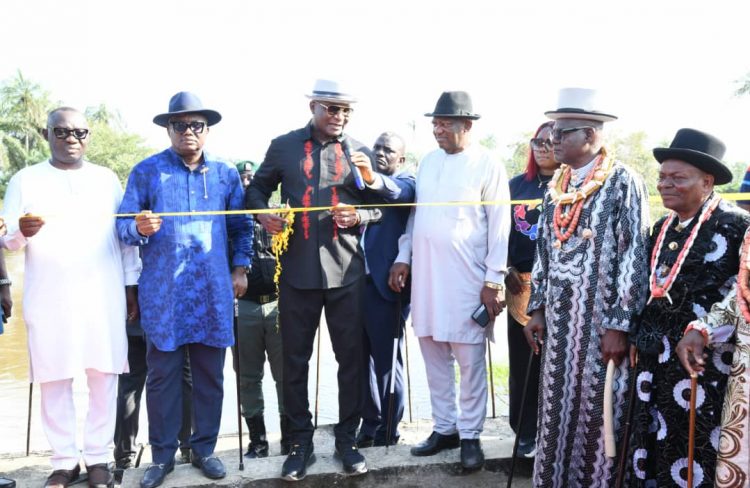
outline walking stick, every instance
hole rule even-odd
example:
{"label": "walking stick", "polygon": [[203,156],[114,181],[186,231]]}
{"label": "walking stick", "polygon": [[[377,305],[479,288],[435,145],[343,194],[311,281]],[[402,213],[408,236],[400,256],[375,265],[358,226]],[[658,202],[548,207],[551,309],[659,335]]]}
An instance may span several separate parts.
{"label": "walking stick", "polygon": [[27,422],[26,445],[26,456],[28,457],[30,453],[30,434],[31,418],[32,408],[33,386],[33,382],[30,382],[29,388],[28,407]]}
{"label": "walking stick", "polygon": [[236,297],[234,300],[234,321],[235,345],[237,353],[236,380],[237,411],[239,450],[239,470],[244,472],[243,447],[243,440],[242,417],[240,395],[241,394],[240,381],[241,364],[240,357],[239,320],[239,303]]}
{"label": "walking stick", "polygon": [[494,376],[492,366],[492,358],[491,351],[490,342],[489,338],[486,339],[489,364],[490,390],[491,397],[492,419],[496,418],[495,398],[494,385]]}
{"label": "walking stick", "polygon": [[694,457],[695,435],[696,409],[697,377],[697,375],[694,371],[691,375],[691,388],[690,403],[689,426],[688,455],[687,488],[693,488],[693,463]]}
{"label": "walking stick", "polygon": [[408,400],[409,420],[410,423],[413,422],[412,415],[412,403],[410,381],[410,375],[409,356],[408,339],[408,335],[405,331],[404,335],[405,355],[407,383]]}
{"label": "walking stick", "polygon": [[610,359],[608,363],[607,367],[603,397],[604,411],[604,425],[605,455],[610,458],[614,458],[616,454],[613,413],[613,381],[615,369],[615,365],[614,360]]}
{"label": "walking stick", "polygon": [[396,293],[397,299],[396,305],[397,311],[396,310],[397,317],[394,335],[391,369],[389,389],[389,398],[386,423],[386,451],[389,447],[391,442],[391,432],[393,425],[394,404],[396,371],[399,338],[401,337],[401,319],[402,297],[400,292]]}
{"label": "walking stick", "polygon": [[612,385],[615,375],[615,362],[611,358],[607,364],[607,375],[604,380],[604,454],[610,458],[617,456],[617,449],[615,446],[615,425],[612,413]]}
{"label": "walking stick", "polygon": [[625,468],[629,448],[630,432],[632,417],[634,412],[636,392],[637,370],[638,362],[637,355],[630,380],[630,386],[627,410],[625,420],[622,443],[618,462],[616,483],[614,488],[622,488],[624,482]]}
{"label": "walking stick", "polygon": [[320,354],[321,332],[320,326],[318,327],[317,346],[317,356],[316,377],[315,400],[314,428],[317,429],[318,424],[319,402],[319,393],[320,371]]}
{"label": "walking stick", "polygon": [[516,459],[520,438],[520,433],[524,415],[526,398],[531,375],[532,365],[534,358],[534,350],[531,349],[528,361],[528,364],[525,377],[520,407],[519,417],[516,428],[516,436],[512,453],[511,464],[507,484],[507,488],[511,487],[515,467]]}

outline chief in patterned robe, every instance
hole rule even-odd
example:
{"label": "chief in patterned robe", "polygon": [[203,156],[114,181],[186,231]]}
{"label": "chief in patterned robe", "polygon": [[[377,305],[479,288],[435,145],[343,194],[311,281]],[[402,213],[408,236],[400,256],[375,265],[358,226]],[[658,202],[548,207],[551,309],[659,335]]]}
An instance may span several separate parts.
{"label": "chief in patterned robe", "polygon": [[[657,487],[682,486],[686,483],[690,384],[690,377],[681,365],[674,351],[686,327],[691,321],[705,317],[713,304],[722,300],[732,288],[736,280],[740,247],[748,219],[747,213],[728,203],[722,201],[702,226],[669,292],[671,302],[666,298],[653,299],[644,309],[635,341],[638,352],[638,362],[636,383],[637,397],[633,423],[631,486]],[[712,486],[713,475],[720,428],[721,407],[731,362],[733,345],[720,343],[711,352],[705,370],[698,382],[694,486]],[[675,262],[698,219],[698,215],[683,229],[676,218],[666,231],[656,267],[657,279],[662,278]],[[664,221],[666,217],[656,222],[652,236],[652,247]]]}
{"label": "chief in patterned robe", "polygon": [[[713,136],[693,129],[679,129],[669,148],[654,148],[654,156],[661,164],[657,186],[664,206],[673,212],[655,224],[652,236],[650,263],[650,299],[643,312],[633,341],[638,355],[636,383],[637,392],[630,449],[630,486],[649,487],[687,486],[688,467],[689,407],[691,384],[689,374],[681,365],[675,349],[689,323],[705,316],[713,304],[722,300],[735,284],[742,238],[750,218],[747,213],[719,199],[713,192],[714,185],[728,183],[732,178],[731,172],[720,160],[724,153],[724,144]],[[711,356],[698,380],[696,400],[696,430],[693,469],[693,486],[712,486],[720,428],[721,409],[732,356],[732,345],[725,345],[708,352]]]}
{"label": "chief in patterned robe", "polygon": [[[540,235],[537,241],[537,256],[532,273],[532,292],[528,309],[529,314],[544,308],[545,327],[541,361],[537,447],[534,471],[534,485],[542,487],[605,487],[610,485],[615,466],[614,460],[605,456],[603,414],[603,399],[606,368],[602,358],[601,342],[607,328],[629,333],[634,318],[645,302],[647,290],[648,192],[641,179],[629,167],[615,163],[601,188],[586,200],[575,233],[558,248],[552,226],[555,207],[548,192],[540,220]],[[624,359],[616,370],[613,387],[615,430],[620,431],[629,376],[629,362]],[[592,162],[577,170],[580,180],[591,170]]]}

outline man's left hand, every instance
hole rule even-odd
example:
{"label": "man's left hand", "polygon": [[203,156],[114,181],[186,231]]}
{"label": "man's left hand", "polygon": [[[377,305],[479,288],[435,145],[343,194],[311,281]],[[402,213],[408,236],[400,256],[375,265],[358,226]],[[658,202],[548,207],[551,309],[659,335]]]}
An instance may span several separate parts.
{"label": "man's left hand", "polygon": [[606,366],[611,358],[618,367],[629,351],[626,332],[611,329],[607,329],[601,341],[601,347],[603,362]]}
{"label": "man's left hand", "polygon": [[246,293],[247,289],[247,278],[246,271],[244,267],[237,266],[232,269],[232,281],[234,293],[234,297],[241,297]]}
{"label": "man's left hand", "polygon": [[353,227],[359,224],[360,220],[359,214],[357,213],[356,208],[350,205],[340,203],[331,209],[331,210],[335,224],[340,228],[348,228]]}
{"label": "man's left hand", "polygon": [[481,291],[480,296],[480,300],[485,306],[488,312],[489,316],[491,322],[500,314],[506,305],[504,291],[484,286]]}
{"label": "man's left hand", "polygon": [[369,185],[373,183],[375,179],[373,174],[373,170],[370,159],[365,153],[361,152],[353,152],[351,156],[352,163],[359,169],[363,179],[365,183]]}
{"label": "man's left hand", "polygon": [[12,307],[12,299],[11,294],[10,285],[4,285],[0,287],[0,305],[2,308],[4,315],[6,319],[11,317]]}
{"label": "man's left hand", "polygon": [[133,322],[139,319],[138,286],[126,286],[125,290],[126,292],[126,296],[127,322]]}

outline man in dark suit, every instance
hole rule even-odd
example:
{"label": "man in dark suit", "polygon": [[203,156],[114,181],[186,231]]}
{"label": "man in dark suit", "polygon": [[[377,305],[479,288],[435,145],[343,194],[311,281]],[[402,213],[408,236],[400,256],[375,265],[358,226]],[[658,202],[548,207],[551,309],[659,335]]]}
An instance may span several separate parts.
{"label": "man in dark suit", "polygon": [[[274,139],[248,190],[246,204],[248,208],[267,208],[270,195],[281,183],[281,200],[294,208],[329,206],[333,211],[303,211],[296,214],[288,249],[280,258],[283,270],[279,286],[279,317],[284,355],[283,372],[283,396],[292,442],[291,451],[282,468],[282,478],[295,482],[305,477],[307,467],[313,460],[313,429],[307,391],[309,363],[321,313],[324,307],[333,348],[338,362],[339,422],[334,428],[336,454],[342,461],[345,472],[350,475],[363,474],[367,469],[364,458],[356,448],[355,437],[361,414],[362,344],[364,313],[365,263],[360,241],[360,226],[381,215],[378,210],[355,209],[353,205],[363,204],[376,197],[391,198],[392,187],[370,188],[369,184],[375,181],[367,147],[342,133],[352,113],[353,97],[341,89],[338,83],[320,79],[309,97],[312,120],[304,127]],[[261,214],[256,218],[270,234],[276,234],[284,228],[285,220],[277,215]],[[355,174],[359,172],[362,183],[356,185]]]}
{"label": "man in dark suit", "polygon": [[[363,420],[357,440],[357,447],[383,446],[387,440],[398,442],[398,424],[403,416],[404,404],[403,358],[402,354],[403,340],[402,329],[409,312],[408,287],[404,290],[400,299],[388,286],[389,271],[398,253],[398,240],[405,230],[410,211],[410,207],[389,207],[382,209],[381,221],[367,225],[363,238],[366,261],[366,286],[364,351],[366,364],[363,373]],[[394,186],[390,193],[398,196],[398,202],[413,202],[415,194],[415,178],[412,173],[401,170],[405,160],[405,143],[398,134],[387,132],[380,135],[373,147],[377,186]],[[392,377],[393,353],[393,343],[397,333],[399,337],[395,371]],[[393,410],[389,411],[391,377],[395,379]],[[386,434],[390,426],[390,437]]]}

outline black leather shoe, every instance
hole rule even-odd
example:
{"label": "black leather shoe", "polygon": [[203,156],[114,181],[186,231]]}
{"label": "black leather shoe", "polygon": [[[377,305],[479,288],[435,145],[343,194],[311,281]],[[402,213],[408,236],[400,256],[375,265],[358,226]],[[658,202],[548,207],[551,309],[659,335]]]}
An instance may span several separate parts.
{"label": "black leather shoe", "polygon": [[411,449],[411,454],[415,456],[431,456],[445,449],[453,449],[459,447],[459,435],[456,433],[449,435],[443,435],[433,431],[429,437],[424,441]]}
{"label": "black leather shoe", "polygon": [[114,477],[108,463],[101,463],[88,466],[87,464],[88,484],[88,488],[112,488],[114,485]]}
{"label": "black leather shoe", "polygon": [[213,455],[203,457],[199,457],[193,454],[192,463],[193,467],[200,468],[205,477],[212,479],[220,479],[226,477],[226,470],[221,460],[217,457]]}
{"label": "black leather shoe", "polygon": [[371,436],[360,431],[356,438],[356,446],[361,449],[362,448],[366,448],[373,447],[375,442],[375,438]]}
{"label": "black leather shoe", "polygon": [[73,469],[69,470],[60,469],[58,470],[54,470],[47,480],[44,487],[65,488],[79,479],[80,469],[80,465],[76,465]]}
{"label": "black leather shoe", "polygon": [[367,472],[367,468],[364,456],[359,452],[356,445],[348,444],[336,444],[334,455],[339,458],[342,462],[344,470],[347,475],[354,476],[360,475]]}
{"label": "black leather shoe", "polygon": [[167,464],[151,464],[146,470],[140,483],[141,488],[154,488],[161,485],[168,474],[174,470],[174,462]]}
{"label": "black leather shoe", "polygon": [[293,444],[290,452],[282,467],[282,471],[281,478],[288,481],[298,481],[304,479],[306,475],[306,469],[315,462],[314,447],[312,441],[308,444]]}
{"label": "black leather shoe", "polygon": [[482,467],[485,459],[484,456],[479,439],[460,439],[460,446],[461,448],[460,455],[462,467],[467,470],[475,470]]}
{"label": "black leather shoe", "polygon": [[15,488],[16,484],[15,480],[3,477],[0,477],[0,488]]}

